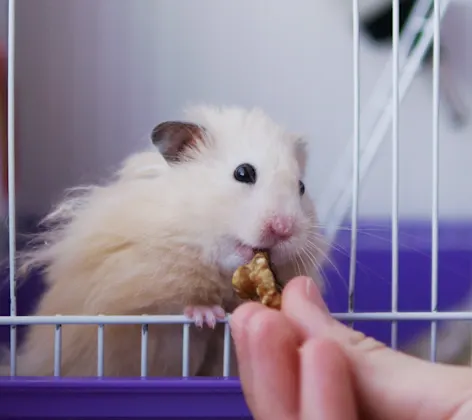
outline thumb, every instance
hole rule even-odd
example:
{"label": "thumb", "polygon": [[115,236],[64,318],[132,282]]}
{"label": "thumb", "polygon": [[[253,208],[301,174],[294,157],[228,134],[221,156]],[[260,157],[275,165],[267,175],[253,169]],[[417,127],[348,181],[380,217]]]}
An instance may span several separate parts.
{"label": "thumb", "polygon": [[311,279],[299,276],[288,283],[283,293],[282,311],[296,327],[305,339],[314,338],[331,340],[337,342],[345,353],[351,365],[356,389],[360,404],[366,414],[376,418],[401,420],[407,418],[435,420],[433,419],[472,419],[472,369],[430,363],[393,350],[375,340],[347,327],[330,316],[319,291]]}

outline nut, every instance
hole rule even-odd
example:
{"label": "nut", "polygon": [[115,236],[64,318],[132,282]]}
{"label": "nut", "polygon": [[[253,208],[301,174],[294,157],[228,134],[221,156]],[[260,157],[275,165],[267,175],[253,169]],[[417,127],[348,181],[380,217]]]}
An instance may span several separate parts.
{"label": "nut", "polygon": [[233,287],[236,293],[241,299],[259,301],[264,305],[276,309],[281,309],[281,294],[274,273],[271,271],[269,253],[262,251],[255,253],[253,258],[249,263],[238,268],[233,275],[232,282]]}

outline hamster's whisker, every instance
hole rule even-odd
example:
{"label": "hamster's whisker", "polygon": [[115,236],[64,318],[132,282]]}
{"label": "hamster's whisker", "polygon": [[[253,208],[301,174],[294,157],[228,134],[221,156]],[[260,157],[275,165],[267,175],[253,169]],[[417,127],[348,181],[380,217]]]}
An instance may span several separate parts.
{"label": "hamster's whisker", "polygon": [[316,253],[317,254],[322,257],[322,263],[327,260],[330,264],[332,262],[330,258],[330,254],[329,249],[327,250],[320,246],[320,241],[314,242],[308,238],[306,242],[307,242],[307,246],[313,253],[314,257],[316,257]]}
{"label": "hamster's whisker", "polygon": [[300,270],[300,269],[296,256],[295,257],[291,255],[290,254],[289,260],[292,266],[295,266],[295,271],[297,276],[299,276]]}
{"label": "hamster's whisker", "polygon": [[310,246],[304,246],[306,247],[301,247],[301,251],[306,255],[310,262],[315,268],[320,269],[321,269],[321,267],[318,262],[313,252],[310,252],[311,250]]}
{"label": "hamster's whisker", "polygon": [[[344,249],[337,245],[333,242],[328,242],[324,236],[319,234],[316,231],[312,233],[312,236],[314,236],[318,243],[318,249],[319,248],[319,244],[326,245],[328,249],[331,248],[337,251],[338,251],[344,255],[348,256],[348,253]],[[313,243],[314,242],[310,241],[312,245],[317,246],[317,244],[313,244]],[[319,249],[319,253],[320,253],[324,252],[321,250],[323,249]],[[321,254],[324,255],[326,254]]]}
{"label": "hamster's whisker", "polygon": [[[299,253],[296,254],[298,255],[294,255],[291,253],[289,253],[289,260],[293,267],[295,264],[295,269],[297,276],[299,276],[301,275],[301,271],[299,263],[297,258],[299,255]],[[284,248],[286,248],[285,246]],[[285,252],[285,249],[284,250]]]}
{"label": "hamster's whisker", "polygon": [[313,254],[312,255],[306,247],[302,247],[301,250],[306,256],[313,265],[316,270],[318,273],[322,278],[324,283],[327,283],[327,278],[323,269],[321,265],[317,263],[316,259]]}
{"label": "hamster's whisker", "polygon": [[[300,250],[297,250],[297,257],[300,258],[301,263],[306,274],[309,274],[310,272],[310,271],[307,266],[306,262],[303,258],[301,254]],[[301,276],[301,273],[300,274]]]}
{"label": "hamster's whisker", "polygon": [[307,247],[306,247],[308,251],[311,251],[310,256],[311,254],[313,258],[317,263],[317,267],[318,265],[322,271],[323,269],[323,264],[319,264],[317,261],[315,254],[316,253],[320,254],[323,258],[323,262],[327,262],[334,270],[338,276],[342,276],[339,270],[334,262],[329,256],[329,254],[322,249],[309,239],[307,239]]}

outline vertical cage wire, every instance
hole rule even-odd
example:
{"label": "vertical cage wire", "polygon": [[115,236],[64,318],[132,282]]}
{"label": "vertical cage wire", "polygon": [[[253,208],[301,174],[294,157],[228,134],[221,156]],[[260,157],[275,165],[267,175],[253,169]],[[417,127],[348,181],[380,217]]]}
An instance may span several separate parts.
{"label": "vertical cage wire", "polygon": [[[361,150],[360,169],[360,181],[364,178],[367,171],[376,155],[378,148],[384,139],[390,126],[391,120],[391,112],[388,102],[392,100],[390,95],[385,98],[385,102],[381,101],[374,101],[374,98],[378,98],[377,94],[372,96],[372,105],[369,101],[363,109],[366,114],[373,112],[368,106],[380,106],[381,113],[375,117],[373,127],[366,143]],[[410,54],[401,69],[399,80],[399,100],[401,102],[424,61],[424,58],[429,49],[433,35],[433,18],[427,17],[423,29],[422,36],[412,49]],[[331,243],[340,223],[344,217],[345,209],[348,208],[351,198],[352,186],[347,184],[339,193],[327,211],[330,216],[326,223],[326,238]],[[450,3],[450,0],[442,0],[440,3],[440,14],[442,19]],[[339,185],[328,185],[326,190],[328,193],[333,189],[337,189]],[[344,170],[333,179],[340,177],[344,177]],[[379,93],[382,89],[382,85],[379,86]],[[377,87],[373,90],[377,93]]]}
{"label": "vertical cage wire", "polygon": [[[399,39],[400,35],[399,16],[399,0],[393,0],[392,3],[392,221],[391,232],[392,250],[391,263],[392,267],[391,280],[391,308],[392,312],[397,312],[398,306],[398,270],[399,262],[398,258],[399,252],[398,240],[399,230],[398,222],[399,218],[399,125]],[[391,325],[391,347],[397,349],[398,324],[394,320]]]}
{"label": "vertical cage wire", "polygon": [[189,375],[189,353],[190,331],[190,324],[186,322],[183,326],[183,333],[182,356],[182,377],[187,378]]}
{"label": "vertical cage wire", "polygon": [[[439,92],[440,76],[439,72],[440,68],[440,9],[439,0],[433,0],[433,20],[434,24],[433,43],[433,93],[432,118],[433,122],[432,133],[432,211],[431,220],[432,236],[431,283],[431,313],[437,312],[438,290],[438,221],[439,199]],[[437,343],[437,321],[431,321],[430,356],[431,361],[436,361]]]}
{"label": "vertical cage wire", "polygon": [[57,377],[61,375],[61,357],[62,335],[62,326],[61,324],[57,324],[55,325],[54,348],[54,376]]}
{"label": "vertical cage wire", "polygon": [[230,326],[228,320],[225,324],[224,333],[224,347],[223,356],[224,354],[223,361],[223,377],[229,377],[230,371],[231,362],[230,355],[231,345],[231,341]]}
{"label": "vertical cage wire", "polygon": [[99,377],[103,377],[104,373],[104,324],[99,324],[98,327],[98,333],[97,340],[98,344],[97,349],[97,376]]}
{"label": "vertical cage wire", "polygon": [[352,165],[353,169],[351,223],[351,239],[350,260],[348,300],[348,311],[353,313],[354,309],[357,250],[358,211],[359,209],[359,168],[360,152],[359,154],[360,144],[360,74],[359,55],[360,38],[359,7],[358,0],[352,0],[353,26],[353,115],[354,135],[353,146]]}
{"label": "vertical cage wire", "polygon": [[[16,203],[15,174],[15,78],[15,8],[16,4],[15,0],[9,0],[8,5],[8,66],[7,75],[8,79],[7,86],[7,129],[8,157],[7,155],[8,169],[8,214],[9,258],[9,275],[10,297],[10,316],[15,316],[17,311],[16,304],[16,286],[15,282],[16,266]],[[10,328],[10,375],[15,376],[16,372],[17,332],[16,326],[12,325]]]}
{"label": "vertical cage wire", "polygon": [[147,375],[148,352],[148,330],[149,328],[148,324],[143,324],[141,327],[141,377],[146,377]]}

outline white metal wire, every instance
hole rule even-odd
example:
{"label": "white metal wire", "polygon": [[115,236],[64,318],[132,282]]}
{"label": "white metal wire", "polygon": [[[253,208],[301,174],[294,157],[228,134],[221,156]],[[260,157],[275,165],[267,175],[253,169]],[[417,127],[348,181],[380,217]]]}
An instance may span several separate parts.
{"label": "white metal wire", "polygon": [[[16,266],[16,197],[15,174],[16,170],[15,161],[15,12],[16,0],[9,0],[8,11],[8,81],[7,85],[8,105],[7,115],[8,133],[7,137],[8,147],[8,203],[9,269],[10,301],[10,315],[16,315],[16,286],[15,282]],[[17,334],[16,326],[12,325],[10,328],[10,373],[13,377],[16,373]]]}
{"label": "white metal wire", "polygon": [[[189,325],[195,322],[182,315],[65,315],[43,316],[16,316],[0,316],[0,325],[54,325],[58,323],[65,325],[69,325],[73,324],[80,325],[100,325],[119,324],[126,325],[159,324],[166,325],[170,324],[179,325]],[[226,318],[216,322],[227,322],[228,316]]]}
{"label": "white metal wire", "polygon": [[[433,49],[433,99],[432,116],[433,118],[432,137],[432,237],[431,296],[431,312],[437,312],[438,291],[438,218],[439,196],[439,98],[440,76],[439,72],[440,66],[440,15],[439,0],[433,0],[433,14],[434,26]],[[437,324],[434,320],[431,324],[431,338],[430,359],[436,361],[437,343]]]}
{"label": "white metal wire", "polygon": [[472,312],[456,311],[451,311],[449,312],[383,312],[361,313],[359,312],[351,314],[347,313],[333,313],[332,316],[341,321],[351,322],[358,321],[430,321],[472,321]]}
{"label": "white metal wire", "polygon": [[54,376],[60,376],[61,372],[61,356],[62,334],[62,325],[60,324],[56,324],[55,328],[54,347]]}
{"label": "white metal wire", "polygon": [[[54,325],[58,324],[65,325],[114,325],[118,324],[131,325],[153,324],[154,325],[182,324],[187,325],[194,323],[179,315],[148,315],[138,316],[130,315],[116,316],[112,315],[94,316],[59,316],[0,316],[0,325]],[[472,320],[472,312],[466,311],[428,312],[367,312],[345,313],[331,313],[334,318],[344,321],[439,321],[455,320],[459,321]],[[217,321],[223,323],[227,323],[229,319],[229,315],[225,320]]]}
{"label": "white metal wire", "polygon": [[348,310],[351,314],[354,310],[355,288],[357,253],[357,241],[358,221],[359,199],[359,166],[360,128],[360,64],[359,53],[360,35],[359,12],[359,5],[358,0],[353,0],[353,88],[353,117],[354,131],[353,154],[352,158],[353,162],[352,187],[352,195],[351,232],[350,262],[348,300]]}
{"label": "white metal wire", "polygon": [[102,316],[98,316],[99,320],[97,323],[100,325],[98,325],[97,348],[97,376],[99,377],[103,377],[104,373],[104,324],[101,320]]}
{"label": "white metal wire", "polygon": [[190,324],[187,323],[183,325],[183,335],[182,358],[182,376],[184,377],[188,377],[189,375],[189,363],[190,357],[189,359],[190,347]]}
{"label": "white metal wire", "polygon": [[224,348],[223,369],[223,377],[227,377],[230,375],[231,359],[230,360],[231,354],[231,340],[230,327],[228,323],[225,324],[224,335]]}
{"label": "white metal wire", "polygon": [[141,377],[146,377],[147,375],[148,352],[148,324],[143,324],[141,328]]}
{"label": "white metal wire", "polygon": [[[399,0],[393,0],[392,3],[392,229],[392,253],[391,306],[392,312],[397,312],[398,306],[398,252],[399,254],[398,244],[399,226],[398,228],[399,210],[399,37],[400,33],[399,20]],[[398,326],[396,321],[393,321],[391,327],[391,347],[397,349]]]}

